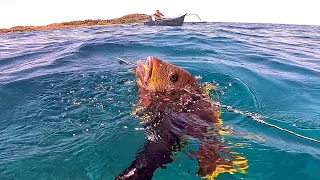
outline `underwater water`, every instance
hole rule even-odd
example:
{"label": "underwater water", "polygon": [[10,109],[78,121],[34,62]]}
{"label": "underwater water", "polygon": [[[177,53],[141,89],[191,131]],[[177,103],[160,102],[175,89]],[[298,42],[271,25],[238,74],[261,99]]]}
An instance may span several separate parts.
{"label": "underwater water", "polygon": [[[135,77],[128,71],[132,66],[118,63],[117,56],[134,62],[140,59],[144,60],[149,56],[154,56],[185,69],[198,78],[200,82],[214,82],[219,84],[219,101],[236,109],[261,114],[264,121],[315,139],[320,140],[320,26],[308,26],[260,24],[207,23],[205,24],[186,24],[181,27],[150,27],[139,25],[118,25],[6,34],[0,36],[0,179],[5,180],[21,179],[102,180],[112,179],[130,165],[139,149],[143,147],[145,139],[139,120],[131,116],[132,106],[138,101]],[[226,173],[221,174],[215,179],[298,179],[311,180],[320,179],[320,145],[294,136],[259,123],[243,115],[232,113],[222,109],[221,118],[224,124],[247,136],[227,137],[231,144],[238,144],[231,150],[239,152],[247,159],[248,167],[245,174],[237,173],[232,174]],[[181,153],[176,153],[174,162],[167,165],[166,169],[157,169],[153,179],[201,179],[195,175],[198,169],[196,159],[192,160]]]}

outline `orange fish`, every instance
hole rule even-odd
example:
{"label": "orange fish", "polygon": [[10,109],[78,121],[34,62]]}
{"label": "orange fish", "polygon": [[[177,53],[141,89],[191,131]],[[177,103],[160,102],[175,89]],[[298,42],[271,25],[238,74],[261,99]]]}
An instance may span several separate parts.
{"label": "orange fish", "polygon": [[222,136],[229,132],[223,131],[219,107],[211,100],[208,90],[213,86],[204,86],[198,82],[190,73],[178,67],[163,61],[155,57],[149,56],[146,61],[145,66],[139,59],[135,72],[137,85],[139,89],[139,99],[136,110],[133,114],[137,117],[143,120],[143,124],[147,140],[144,145],[144,149],[137,153],[136,157],[129,167],[119,174],[115,179],[138,180],[152,179],[154,171],[158,168],[165,168],[165,164],[173,162],[172,156],[174,151],[180,151],[183,147],[183,142],[190,137],[196,138],[200,140],[200,145],[198,153],[190,150],[191,154],[197,158],[199,167],[197,175],[208,179],[216,178],[219,173],[228,172],[232,174],[235,172],[245,173],[245,169],[248,167],[246,159],[237,155],[223,144],[224,139]]}

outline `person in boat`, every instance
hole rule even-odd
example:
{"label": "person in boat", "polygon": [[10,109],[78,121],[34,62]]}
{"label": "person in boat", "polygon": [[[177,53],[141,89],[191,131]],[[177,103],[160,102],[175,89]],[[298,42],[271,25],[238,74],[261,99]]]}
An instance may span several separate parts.
{"label": "person in boat", "polygon": [[154,13],[155,20],[161,20],[164,16],[162,13],[161,14],[159,10],[156,10],[156,13]]}

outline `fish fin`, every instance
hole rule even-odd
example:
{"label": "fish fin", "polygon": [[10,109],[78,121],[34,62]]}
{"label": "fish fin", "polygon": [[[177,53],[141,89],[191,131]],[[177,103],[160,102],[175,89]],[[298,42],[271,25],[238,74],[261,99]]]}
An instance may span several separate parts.
{"label": "fish fin", "polygon": [[239,156],[235,159],[236,160],[230,161],[229,160],[227,164],[218,164],[213,172],[208,174],[204,176],[202,176],[202,178],[212,180],[214,180],[219,174],[224,173],[228,173],[232,174],[236,173],[247,174],[247,173],[246,169],[249,167],[247,163],[247,159],[243,157]]}
{"label": "fish fin", "polygon": [[[199,168],[197,174],[200,177],[212,180],[222,173],[228,173],[233,174],[237,172],[242,174],[246,173],[248,166],[246,158],[241,157],[239,153],[227,151],[231,148],[230,147],[225,147],[226,142],[229,146],[231,143],[227,143],[224,136],[232,134],[230,131],[222,129],[221,126],[222,122],[217,124],[218,126],[212,129],[200,128],[194,124],[187,127],[188,134],[200,140],[199,152],[189,151],[193,156],[197,158]],[[232,147],[239,148],[239,145],[236,144]]]}
{"label": "fish fin", "polygon": [[128,72],[135,74],[137,72],[133,69],[129,69]]}
{"label": "fish fin", "polygon": [[[234,156],[231,154],[238,154],[240,153],[231,152],[227,152],[225,151],[227,150],[222,147],[216,147],[218,146],[222,146],[218,143],[213,141],[204,140],[201,144],[199,148],[199,152],[195,153],[196,152],[190,152],[197,158],[198,162],[199,168],[197,175],[203,178],[212,180],[216,178],[219,174],[224,173],[228,173],[233,174],[237,172],[239,173],[246,174],[246,169],[248,168],[247,159],[243,157],[239,156]],[[221,154],[222,154],[228,158],[223,157]]]}

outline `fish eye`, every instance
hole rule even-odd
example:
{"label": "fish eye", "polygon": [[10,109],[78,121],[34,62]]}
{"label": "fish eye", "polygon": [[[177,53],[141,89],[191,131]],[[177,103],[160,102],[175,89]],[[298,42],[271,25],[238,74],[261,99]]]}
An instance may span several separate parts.
{"label": "fish eye", "polygon": [[179,81],[178,80],[178,75],[176,73],[172,73],[170,76],[170,80],[173,82]]}

